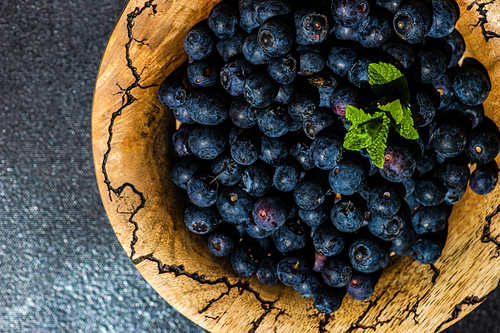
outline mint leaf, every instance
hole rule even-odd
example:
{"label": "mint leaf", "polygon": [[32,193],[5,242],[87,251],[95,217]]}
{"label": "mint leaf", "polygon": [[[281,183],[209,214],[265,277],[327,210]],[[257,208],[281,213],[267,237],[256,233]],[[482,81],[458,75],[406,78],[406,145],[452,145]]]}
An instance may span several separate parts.
{"label": "mint leaf", "polygon": [[373,92],[378,98],[391,96],[398,91],[401,95],[401,101],[403,105],[409,102],[410,95],[407,82],[404,76],[394,65],[380,62],[378,63],[371,63],[368,68],[369,72],[369,83]]}
{"label": "mint leaf", "polygon": [[388,112],[390,113],[396,124],[398,124],[402,121],[403,117],[403,106],[401,105],[401,101],[398,99],[390,103],[383,105],[379,105],[378,108],[383,111]]}
{"label": "mint leaf", "polygon": [[394,125],[395,128],[398,133],[405,138],[414,140],[418,138],[420,136],[419,135],[417,131],[414,127],[414,122],[412,117],[411,116],[411,111],[409,105],[403,107],[403,117],[402,121],[398,124]]}
{"label": "mint leaf", "polygon": [[353,124],[349,129],[345,136],[344,142],[343,143],[343,147],[350,150],[358,151],[368,146],[372,143],[372,137],[365,131],[363,127],[359,127]]}
{"label": "mint leaf", "polygon": [[353,106],[349,105],[347,105],[345,115],[348,120],[352,122],[353,125],[357,125],[368,121],[371,119],[370,115],[365,113],[362,109],[358,109]]}
{"label": "mint leaf", "polygon": [[379,130],[376,136],[370,145],[366,148],[374,165],[382,169],[384,164],[384,159],[385,149],[387,148],[386,143],[389,131],[390,125],[390,118],[384,115],[380,123]]}

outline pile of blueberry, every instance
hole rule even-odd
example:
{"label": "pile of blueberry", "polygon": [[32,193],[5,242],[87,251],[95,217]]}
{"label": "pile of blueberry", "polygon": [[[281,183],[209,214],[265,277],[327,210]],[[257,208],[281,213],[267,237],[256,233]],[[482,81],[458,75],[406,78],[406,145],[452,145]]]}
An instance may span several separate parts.
{"label": "pile of blueberry", "polygon": [[[225,2],[215,6],[207,19],[191,29],[184,38],[184,47],[190,59],[183,80],[167,78],[159,89],[159,100],[172,111],[180,125],[171,140],[178,159],[171,171],[172,181],[187,192],[184,220],[190,231],[207,237],[208,247],[216,257],[229,257],[234,271],[242,277],[256,276],[265,285],[283,284],[292,287],[303,297],[312,297],[318,312],[331,313],[339,309],[345,292],[358,301],[369,298],[384,267],[388,265],[390,255],[413,256],[421,264],[432,264],[440,257],[446,236],[451,207],[461,199],[468,185],[478,195],[493,191],[497,181],[498,169],[494,160],[500,150],[499,131],[494,122],[485,117],[482,105],[490,91],[490,81],[481,64],[473,59],[466,59],[458,66],[465,49],[464,39],[454,27],[460,10],[449,0],[348,0],[314,1],[314,6],[304,6],[301,0],[239,0],[239,3]],[[370,89],[368,65],[377,62],[391,63],[405,75],[411,93],[410,106],[418,140],[407,140],[392,130],[388,135],[383,168],[375,166],[366,150],[353,151],[343,148],[343,140],[351,124],[345,115],[347,104],[361,109],[376,98]]]}

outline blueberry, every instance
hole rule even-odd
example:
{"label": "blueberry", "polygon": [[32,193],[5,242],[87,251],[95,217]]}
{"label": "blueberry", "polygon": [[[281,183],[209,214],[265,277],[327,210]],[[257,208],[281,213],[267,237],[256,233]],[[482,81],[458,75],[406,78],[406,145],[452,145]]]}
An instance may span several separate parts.
{"label": "blueberry", "polygon": [[381,46],[388,42],[393,35],[392,24],[386,16],[376,13],[368,15],[367,22],[363,23],[358,30],[358,43],[365,48],[376,48]]}
{"label": "blueberry", "polygon": [[293,40],[292,32],[288,26],[284,22],[277,20],[271,19],[266,22],[260,26],[257,35],[257,39],[261,48],[271,57],[276,57],[284,55],[289,52],[292,46]]}
{"label": "blueberry", "polygon": [[253,200],[250,195],[237,186],[233,186],[224,188],[217,198],[216,203],[217,208],[222,218],[228,222],[239,224],[248,221],[252,216],[251,214],[253,206]]}
{"label": "blueberry", "polygon": [[256,250],[250,247],[239,247],[232,253],[230,259],[233,270],[239,275],[243,277],[250,277],[256,273],[259,267],[259,263],[260,261]]}
{"label": "blueberry", "polygon": [[225,257],[229,256],[233,252],[235,247],[235,243],[233,237],[229,233],[223,232],[214,232],[209,235],[208,241],[208,247],[211,252],[218,257]]}
{"label": "blueberry", "polygon": [[340,288],[346,286],[349,282],[352,276],[353,270],[351,266],[347,261],[340,257],[329,257],[325,262],[321,270],[322,277],[324,282],[328,285],[335,288]]}
{"label": "blueberry", "polygon": [[254,204],[252,212],[253,219],[256,225],[260,227],[265,230],[275,230],[281,227],[285,222],[288,214],[284,201],[278,197],[272,196],[270,197],[263,197],[258,199]]}
{"label": "blueberry", "polygon": [[301,219],[310,227],[317,227],[328,219],[328,209],[326,205],[320,205],[320,206],[314,209],[310,210],[299,209],[298,214]]}
{"label": "blueberry", "polygon": [[305,90],[299,89],[294,92],[291,96],[288,103],[287,108],[288,113],[293,119],[302,121],[311,117],[314,113],[317,107],[317,102],[315,98],[312,94]]}
{"label": "blueberry", "polygon": [[242,49],[244,41],[247,36],[245,33],[237,29],[232,36],[222,39],[216,44],[216,48],[219,54],[223,59],[226,62],[233,57],[242,54]]}
{"label": "blueberry", "polygon": [[172,110],[174,116],[176,120],[184,124],[194,124],[195,122],[190,118],[186,107],[185,104],[184,105],[176,107],[175,106]]}
{"label": "blueberry", "polygon": [[417,169],[419,173],[421,176],[432,170],[436,165],[437,163],[436,158],[434,153],[430,151],[427,151],[424,155],[420,156],[417,160]]}
{"label": "blueberry", "polygon": [[391,41],[384,44],[381,48],[382,60],[393,64],[397,67],[404,72],[408,72],[412,68],[416,61],[416,54],[414,50],[410,44],[400,41]]}
{"label": "blueberry", "polygon": [[430,177],[420,178],[416,183],[415,190],[415,194],[417,201],[426,206],[436,206],[443,202],[444,198],[446,194],[446,189],[437,179]]}
{"label": "blueberry", "polygon": [[467,163],[456,160],[446,160],[442,165],[439,170],[438,178],[444,186],[448,189],[459,189],[467,185],[469,179],[470,171]]}
{"label": "blueberry", "polygon": [[219,130],[215,128],[206,126],[200,125],[193,130],[190,134],[188,140],[189,148],[194,155],[202,159],[209,160],[213,159],[223,152],[226,146],[226,142],[225,138]]}
{"label": "blueberry", "polygon": [[194,27],[190,30],[189,30],[184,39],[184,48],[187,54],[192,58],[196,60],[200,60],[208,57],[212,52],[214,48],[215,41],[214,37],[212,33],[208,28],[200,27]]}
{"label": "blueberry", "polygon": [[329,257],[337,255],[344,249],[345,243],[345,239],[343,235],[333,227],[319,226],[314,232],[312,236],[313,243],[316,250],[320,255],[328,256]]}
{"label": "blueberry", "polygon": [[413,228],[417,234],[433,233],[438,232],[443,230],[447,227],[448,217],[448,213],[446,207],[442,205],[438,206],[432,207],[420,207],[417,212],[413,215],[411,219]]}
{"label": "blueberry", "polygon": [[230,6],[226,4],[219,4],[214,7],[210,13],[208,18],[207,23],[209,27],[217,38],[222,39],[232,36],[236,30],[238,22],[238,15],[234,9]]}
{"label": "blueberry", "polygon": [[289,2],[285,0],[264,0],[259,2],[256,8],[256,14],[257,14],[255,19],[258,24],[261,25],[270,18],[283,15],[289,14],[292,10]]}
{"label": "blueberry", "polygon": [[196,159],[192,157],[186,157],[179,159],[173,167],[171,173],[171,177],[173,182],[178,186],[184,189],[186,189],[188,181],[192,178],[195,173],[200,169],[200,165]]}
{"label": "blueberry", "polygon": [[408,147],[402,144],[389,144],[385,151],[384,156],[384,164],[382,169],[379,169],[380,174],[385,178],[390,181],[395,182],[401,182],[410,178],[413,174],[416,168],[416,160],[414,155]]}
{"label": "blueberry", "polygon": [[161,103],[165,106],[171,108],[182,106],[186,101],[187,94],[185,85],[181,82],[175,80],[167,79],[159,86],[158,95]]}
{"label": "blueberry", "polygon": [[190,133],[193,131],[193,126],[182,126],[176,131],[175,131],[172,137],[172,144],[174,148],[176,155],[180,157],[187,156],[192,154],[189,148],[189,144],[188,141]]}
{"label": "blueberry", "polygon": [[321,48],[312,46],[298,46],[296,50],[299,56],[298,74],[308,76],[315,74],[321,71],[325,65],[326,60],[326,56],[324,52]]}
{"label": "blueberry", "polygon": [[368,227],[371,233],[375,236],[385,241],[391,241],[401,233],[406,224],[408,218],[405,213],[401,210],[396,214],[389,218],[380,217],[375,214],[371,214],[368,223]]}
{"label": "blueberry", "polygon": [[295,84],[291,83],[291,84],[284,85],[280,85],[279,89],[274,101],[281,104],[288,104],[288,102],[296,87]]}
{"label": "blueberry", "polygon": [[322,281],[321,280],[316,274],[311,273],[304,282],[298,284],[293,287],[297,293],[306,298],[312,297],[313,295],[317,290],[320,286]]}
{"label": "blueberry", "polygon": [[469,182],[469,186],[473,192],[480,195],[484,195],[489,193],[493,191],[497,183],[498,179],[498,172],[493,170],[487,166],[479,166],[472,172],[471,177]]}
{"label": "blueberry", "polygon": [[327,108],[330,107],[330,103],[331,95],[333,94],[339,83],[339,79],[335,75],[328,72],[324,72],[313,75],[308,78],[308,83],[314,87],[316,87],[319,94],[319,107]]}
{"label": "blueberry", "polygon": [[184,221],[189,230],[197,234],[206,234],[214,230],[219,222],[219,217],[216,211],[213,207],[205,208],[199,207],[195,205],[191,205],[185,210],[184,217]]}
{"label": "blueberry", "polygon": [[220,80],[221,84],[228,94],[232,96],[238,96],[243,94],[243,89],[245,81],[252,72],[253,71],[253,67],[250,63],[243,59],[233,59],[235,60],[228,61],[222,68],[220,72]]}
{"label": "blueberry", "polygon": [[368,18],[368,14],[370,13],[370,5],[369,1],[365,0],[332,0],[331,7],[332,14],[335,21],[339,24],[344,27],[353,28],[357,28],[361,26]]}
{"label": "blueberry", "polygon": [[366,177],[367,170],[363,164],[357,159],[350,157],[346,157],[339,161],[335,167],[329,171],[329,182],[333,191],[342,195],[351,195],[357,192]]}
{"label": "blueberry", "polygon": [[335,28],[335,33],[334,31],[335,37],[339,40],[344,41],[348,40],[349,41],[358,41],[358,29],[356,28],[344,27],[338,24]]}
{"label": "blueberry", "polygon": [[376,282],[371,275],[357,272],[353,272],[351,279],[347,285],[347,292],[354,300],[361,301],[365,300],[371,297],[374,291],[375,286]]}
{"label": "blueberry", "polygon": [[388,252],[382,243],[378,239],[370,237],[362,237],[356,239],[351,243],[348,254],[352,267],[356,270],[363,273],[372,273],[382,268],[388,256]]}
{"label": "blueberry", "polygon": [[477,129],[470,133],[465,150],[467,156],[472,163],[482,164],[486,164],[490,162],[494,161],[500,150],[500,142],[497,136],[492,132],[486,129]]}
{"label": "blueberry", "polygon": [[449,35],[442,38],[442,40],[446,42],[451,48],[451,57],[449,62],[446,68],[452,68],[456,66],[463,55],[465,51],[465,41],[463,37],[458,30],[454,29]]}
{"label": "blueberry", "polygon": [[336,290],[326,286],[322,286],[316,290],[316,291],[313,295],[313,303],[317,311],[321,313],[330,314],[337,311],[341,306],[342,302],[342,298]]}
{"label": "blueberry", "polygon": [[275,167],[281,162],[288,156],[288,148],[285,141],[282,137],[277,138],[273,138],[265,136],[261,136],[261,141],[259,159],[269,164],[274,167]]}
{"label": "blueberry", "polygon": [[392,239],[390,250],[396,254],[402,256],[408,256],[413,255],[413,247],[417,239],[413,228],[410,224],[406,224],[401,233]]}
{"label": "blueberry", "polygon": [[295,37],[295,42],[300,45],[309,45],[322,43],[328,37],[329,25],[327,16],[317,11],[310,8],[301,8],[294,13]]}
{"label": "blueberry", "polygon": [[425,238],[418,239],[415,244],[413,248],[413,254],[416,261],[422,264],[434,264],[438,260],[442,253],[442,246],[438,240],[431,238],[423,237]]}
{"label": "blueberry", "polygon": [[448,63],[445,55],[441,51],[433,49],[428,49],[419,53],[417,59],[414,72],[414,76],[417,81],[423,83],[431,83],[431,84],[446,72],[447,64]]}
{"label": "blueberry", "polygon": [[217,82],[218,76],[218,72],[214,65],[210,62],[206,60],[197,60],[199,61],[194,61],[188,65],[186,75],[190,83],[195,87],[206,87],[213,86]]}
{"label": "blueberry", "polygon": [[273,104],[268,107],[260,109],[257,115],[257,124],[260,130],[266,135],[270,137],[275,138],[285,135],[288,131],[291,120],[285,108],[278,104]]}
{"label": "blueberry", "polygon": [[257,14],[256,9],[261,0],[239,0],[239,4],[240,26],[245,32],[250,33],[254,29],[260,25],[256,20]]}
{"label": "blueberry", "polygon": [[302,221],[294,219],[285,222],[285,224],[273,232],[273,236],[274,244],[277,250],[283,253],[300,250],[306,246],[307,239],[307,235],[305,226]]}
{"label": "blueberry", "polygon": [[345,76],[348,72],[351,67],[354,63],[358,55],[354,48],[347,44],[342,43],[338,43],[331,47],[328,55],[326,65],[336,74],[340,76]]}
{"label": "blueberry", "polygon": [[301,208],[307,210],[314,209],[321,205],[325,199],[326,192],[322,185],[318,181],[314,180],[305,180],[300,182],[296,187],[293,192],[294,199],[296,204]]}
{"label": "blueberry", "polygon": [[186,102],[186,107],[190,118],[199,123],[205,125],[217,125],[222,123],[228,116],[229,105],[223,96],[210,90],[204,89],[198,89],[192,91],[188,96]]}
{"label": "blueberry", "polygon": [[244,130],[236,134],[232,141],[233,141],[230,148],[231,157],[239,164],[244,165],[251,165],[257,161],[260,150],[259,143],[254,132],[248,130]]}
{"label": "blueberry", "polygon": [[244,94],[245,98],[250,105],[260,108],[264,108],[270,106],[277,95],[279,87],[275,84],[273,79],[268,75],[264,73],[254,73],[245,81],[244,88]]}
{"label": "blueberry", "polygon": [[333,93],[330,98],[330,107],[334,113],[340,116],[345,116],[345,113],[347,105],[353,106],[360,109],[362,102],[361,95],[358,89],[354,87],[350,86],[341,86],[336,89]]}
{"label": "blueberry", "polygon": [[243,96],[237,96],[232,102],[229,109],[229,116],[232,122],[237,126],[241,128],[247,129],[252,127],[256,124],[257,120],[257,109],[251,106],[246,100]]}
{"label": "blueberry", "polygon": [[363,225],[364,221],[364,214],[359,204],[355,202],[351,201],[339,201],[333,205],[330,215],[333,225],[340,231],[347,233],[353,233],[360,229]]}
{"label": "blueberry", "polygon": [[414,123],[414,128],[420,128],[429,125],[433,120],[436,114],[436,104],[432,97],[427,93],[423,91],[418,91],[411,95],[410,103],[412,110],[412,116]]}
{"label": "blueberry", "polygon": [[447,158],[455,157],[459,155],[464,149],[466,145],[467,139],[467,132],[463,126],[457,123],[453,122],[444,122],[436,128],[432,134],[431,138],[433,147],[437,153],[442,155]]}
{"label": "blueberry", "polygon": [[430,30],[427,35],[434,38],[439,38],[444,37],[448,35],[454,30],[457,19],[458,19],[457,14],[453,5],[449,0],[431,0],[432,8],[432,25]]}
{"label": "blueberry", "polygon": [[260,197],[266,194],[270,189],[272,185],[272,176],[269,171],[266,167],[260,164],[254,164],[245,169],[242,174],[241,179],[242,187],[244,191],[255,197]]}
{"label": "blueberry", "polygon": [[257,272],[256,270],[256,275],[259,281],[263,284],[267,286],[271,286],[276,284],[279,282],[277,274],[277,262],[276,258],[272,257],[265,257],[261,259]]}
{"label": "blueberry", "polygon": [[443,202],[447,205],[454,205],[460,201],[463,197],[466,191],[468,186],[467,185],[459,189],[448,189],[446,193],[445,198]]}
{"label": "blueberry", "polygon": [[314,162],[310,153],[310,147],[308,143],[300,141],[297,142],[291,145],[290,150],[290,155],[294,157],[300,164],[305,170],[309,170],[313,168],[314,168]]}
{"label": "blueberry", "polygon": [[377,63],[379,61],[375,57],[366,55],[362,56],[353,64],[348,73],[348,79],[350,83],[359,88],[370,89],[369,80],[369,73],[368,68],[369,64],[373,63]]}
{"label": "blueberry", "polygon": [[[443,111],[445,112],[450,111],[458,111],[461,115],[465,115],[467,118],[467,124],[470,124],[470,128],[473,129],[477,127],[483,120],[485,116],[484,113],[484,109],[482,105],[474,106],[469,106],[465,105],[457,100],[455,100],[448,106],[448,110]],[[457,116],[460,117],[460,115]]]}
{"label": "blueberry", "polygon": [[429,11],[422,3],[410,0],[412,1],[403,1],[398,8],[394,16],[393,23],[393,27],[397,36],[411,44],[416,44],[423,41],[431,28],[432,22],[432,18]]}
{"label": "blueberry", "polygon": [[462,68],[456,75],[452,84],[456,98],[466,105],[471,106],[475,106],[484,102],[487,98],[491,89],[490,83],[487,77],[480,71],[474,68]]}
{"label": "blueberry", "polygon": [[261,227],[257,226],[254,220],[253,219],[249,219],[244,225],[245,225],[245,230],[248,235],[253,238],[258,239],[264,239],[272,235],[274,231],[270,230],[266,230]]}
{"label": "blueberry", "polygon": [[387,185],[379,185],[373,187],[371,192],[368,198],[367,203],[368,209],[373,213],[382,217],[391,217],[398,212],[401,206],[401,198],[399,194],[394,187]]}
{"label": "blueberry", "polygon": [[301,170],[299,166],[294,163],[290,161],[286,161],[276,167],[274,172],[273,179],[273,185],[279,190],[283,192],[289,192],[293,190],[299,182],[301,174]]}
{"label": "blueberry", "polygon": [[310,269],[305,259],[299,256],[285,256],[277,263],[277,271],[279,280],[286,286],[294,286],[304,282],[310,274]]}
{"label": "blueberry", "polygon": [[262,65],[268,63],[271,58],[260,46],[258,42],[256,33],[253,33],[245,38],[242,48],[242,52],[244,56],[247,61],[254,65]]}
{"label": "blueberry", "polygon": [[217,181],[215,181],[213,177],[204,175],[195,175],[188,181],[186,189],[189,198],[192,203],[200,207],[208,207],[213,205],[217,201],[218,185]]}
{"label": "blueberry", "polygon": [[435,78],[432,84],[437,91],[439,95],[439,104],[437,108],[438,110],[442,110],[448,108],[455,99],[455,97],[452,85],[452,81],[448,73],[444,73],[443,75],[436,79]]}
{"label": "blueberry", "polygon": [[388,10],[392,13],[395,14],[397,11],[397,9],[403,0],[376,0],[375,3],[375,4]]}
{"label": "blueberry", "polygon": [[281,84],[288,84],[292,82],[295,78],[298,72],[298,67],[297,60],[289,54],[279,57],[272,58],[268,63],[267,70],[270,76],[276,81]]}
{"label": "blueberry", "polygon": [[313,115],[309,118],[305,119],[302,126],[305,133],[307,137],[311,139],[315,139],[318,134],[324,129],[328,127],[333,124],[334,124],[335,120],[334,116],[329,109],[320,107],[322,108],[317,108]]}
{"label": "blueberry", "polygon": [[336,167],[339,162],[342,158],[343,147],[342,146],[342,141],[337,135],[333,134],[323,135],[317,137],[312,143],[310,148],[310,152],[315,166],[323,170],[331,170]]}

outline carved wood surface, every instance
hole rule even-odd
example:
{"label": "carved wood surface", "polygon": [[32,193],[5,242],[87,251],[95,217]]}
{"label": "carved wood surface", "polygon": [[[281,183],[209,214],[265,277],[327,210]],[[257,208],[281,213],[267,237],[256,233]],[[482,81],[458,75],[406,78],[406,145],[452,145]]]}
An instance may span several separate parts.
{"label": "carved wood surface", "polygon": [[[184,207],[178,199],[180,193],[169,177],[172,152],[168,147],[175,122],[170,112],[161,105],[157,97],[158,88],[164,78],[187,59],[182,47],[183,36],[194,24],[207,17],[209,12],[218,1],[192,0],[131,0],[119,20],[104,54],[96,83],[92,116],[92,140],[97,182],[109,220],[122,246],[141,274],[166,301],[197,324],[212,332],[415,332],[438,332],[452,324],[479,305],[498,284],[500,279],[500,187],[487,196],[479,196],[468,190],[464,198],[453,210],[449,223],[448,239],[442,257],[432,266],[418,264],[410,258],[393,258],[376,287],[374,295],[366,301],[356,302],[346,295],[340,310],[331,316],[320,314],[313,308],[312,299],[304,299],[289,287],[265,287],[256,278],[242,279],[233,273],[227,260],[215,260],[206,247],[206,237],[191,234],[184,225],[182,217]],[[499,25],[500,8],[495,1],[479,2],[459,1],[461,12],[458,28],[466,39],[468,52],[483,63],[488,70],[492,81],[492,92],[484,105],[486,114],[498,124],[500,120],[498,105],[500,90],[498,86],[500,52]]]}

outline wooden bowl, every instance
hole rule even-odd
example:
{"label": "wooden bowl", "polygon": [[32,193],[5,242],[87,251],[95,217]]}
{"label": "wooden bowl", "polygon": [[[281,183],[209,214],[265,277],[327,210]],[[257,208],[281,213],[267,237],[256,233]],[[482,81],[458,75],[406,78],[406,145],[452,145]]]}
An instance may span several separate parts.
{"label": "wooden bowl", "polygon": [[[498,284],[500,278],[499,239],[500,186],[490,195],[480,196],[468,190],[461,202],[454,207],[449,223],[448,239],[442,256],[433,266],[419,264],[411,258],[393,258],[383,273],[372,297],[363,303],[344,296],[342,308],[332,315],[319,314],[314,308],[311,299],[304,299],[291,288],[282,286],[265,287],[256,278],[242,279],[233,273],[228,260],[215,260],[207,248],[203,237],[190,233],[183,223],[183,206],[178,200],[180,193],[169,177],[172,155],[168,147],[175,122],[171,112],[161,105],[157,96],[158,87],[169,74],[186,60],[182,42],[185,34],[196,23],[206,18],[218,0],[170,0],[131,0],[119,20],[104,54],[96,83],[92,117],[92,136],[94,160],[99,189],[110,222],[122,246],[141,274],[165,300],[184,315],[207,330],[214,332],[379,332],[437,332],[451,325],[479,305]],[[494,31],[500,32],[500,7],[493,2],[486,4],[460,0],[461,14],[458,27],[466,40],[468,52],[488,69],[494,87],[484,105],[487,116],[500,124],[500,113],[496,112],[500,98],[498,88],[500,40]]]}

